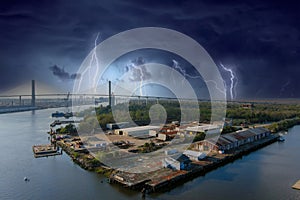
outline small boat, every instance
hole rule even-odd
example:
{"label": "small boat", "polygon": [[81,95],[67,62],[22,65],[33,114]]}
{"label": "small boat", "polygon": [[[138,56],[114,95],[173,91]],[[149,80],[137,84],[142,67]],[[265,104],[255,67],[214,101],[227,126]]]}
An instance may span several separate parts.
{"label": "small boat", "polygon": [[284,142],[285,140],[285,138],[281,136],[278,138],[278,142]]}
{"label": "small boat", "polygon": [[67,118],[73,117],[73,113],[72,112],[68,112],[64,114],[64,117]]}
{"label": "small boat", "polygon": [[294,189],[300,190],[300,180],[299,180],[291,187]]}
{"label": "small boat", "polygon": [[61,125],[62,124],[61,121],[57,120],[54,121],[54,122],[50,124],[51,127],[55,127],[57,125]]}
{"label": "small boat", "polygon": [[52,112],[52,117],[56,117],[56,118],[60,117],[64,117],[65,114],[62,112],[55,111],[57,112],[53,113]]}
{"label": "small boat", "polygon": [[26,177],[24,177],[24,181],[26,182],[30,181],[30,179]]}

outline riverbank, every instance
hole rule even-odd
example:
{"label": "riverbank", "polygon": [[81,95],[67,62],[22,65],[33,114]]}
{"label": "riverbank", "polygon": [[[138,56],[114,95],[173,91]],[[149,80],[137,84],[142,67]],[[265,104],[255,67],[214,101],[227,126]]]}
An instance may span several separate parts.
{"label": "riverbank", "polygon": [[0,108],[0,114],[12,113],[17,112],[33,111],[34,110],[42,109],[44,108],[39,108],[31,106],[25,106],[27,107],[21,106],[19,107],[10,107]]}
{"label": "riverbank", "polygon": [[[115,170],[103,165],[100,161],[96,159],[84,149],[78,149],[76,150],[62,141],[58,141],[57,143],[71,158],[74,162],[84,169],[105,175],[110,183],[116,183],[130,189],[147,191],[147,193],[151,193],[160,192],[173,189],[177,186],[182,184],[197,177],[205,175],[206,173],[236,160],[254,151],[277,141],[279,134],[273,134],[268,137],[252,143],[244,145],[226,154],[221,154],[214,152],[209,153],[206,158],[205,158],[200,161],[193,161],[188,170],[174,170],[167,168],[163,168],[159,170],[151,172],[139,174],[129,173]],[[130,179],[130,182],[126,181]]]}
{"label": "riverbank", "polygon": [[[118,184],[109,184],[104,176],[91,171],[85,170],[73,162],[71,158],[64,151],[62,156],[57,156],[37,159],[33,157],[32,149],[32,145],[37,144],[45,144],[49,142],[46,133],[49,128],[49,124],[54,120],[49,117],[57,109],[47,110],[39,110],[34,113],[28,112],[6,114],[0,115],[1,133],[0,131],[1,139],[0,143],[3,148],[0,153],[2,160],[0,168],[1,174],[0,191],[0,200],[21,199],[71,199],[73,200],[102,198],[105,199],[120,199],[124,200],[141,199],[141,190],[136,191],[124,188]],[[287,134],[284,134],[285,142],[276,142],[223,166],[209,172],[190,181],[184,181],[170,190],[161,193],[157,192],[146,195],[146,199],[162,199],[166,200],[183,199],[193,200],[206,199],[222,200],[227,199],[235,199],[241,196],[243,200],[264,199],[270,199],[274,200],[289,199],[300,199],[300,191],[292,189],[292,185],[300,179],[299,174],[300,163],[299,156],[300,126],[296,126],[293,128],[289,129]],[[31,181],[26,183],[23,179],[26,175]]]}
{"label": "riverbank", "polygon": [[162,192],[173,188],[178,185],[182,184],[187,181],[191,180],[199,176],[202,176],[211,171],[239,159],[248,154],[275,142],[277,142],[279,135],[274,133],[267,138],[243,146],[237,150],[236,150],[230,154],[223,154],[211,153],[205,158],[200,161],[193,162],[193,169],[184,173],[177,175],[179,176],[172,177],[172,179],[162,179],[159,181],[151,181],[146,183],[145,186],[149,192]]}

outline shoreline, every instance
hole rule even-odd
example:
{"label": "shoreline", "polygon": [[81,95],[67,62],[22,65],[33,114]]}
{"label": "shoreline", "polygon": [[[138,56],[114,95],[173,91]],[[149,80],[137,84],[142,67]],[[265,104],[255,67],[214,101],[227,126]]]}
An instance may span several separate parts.
{"label": "shoreline", "polygon": [[29,106],[27,107],[18,107],[2,108],[0,110],[0,114],[6,114],[13,113],[22,112],[31,111],[44,109],[46,108],[41,108]]}
{"label": "shoreline", "polygon": [[[183,184],[188,181],[199,177],[204,175],[209,172],[214,170],[229,163],[231,163],[240,158],[277,141],[279,134],[275,133],[264,139],[242,146],[238,149],[234,150],[231,154],[224,154],[210,153],[207,157],[200,161],[196,161],[192,163],[193,167],[191,170],[187,171],[183,170],[176,171],[169,169],[163,168],[159,174],[160,170],[154,171],[160,175],[151,177],[152,173],[149,173],[149,176],[144,176],[147,178],[142,178],[138,180],[136,184],[132,185],[127,185],[126,183],[116,179],[114,175],[118,173],[118,171],[104,165],[98,160],[88,153],[88,151],[76,152],[61,141],[58,141],[57,144],[59,146],[70,156],[74,163],[78,164],[81,168],[101,174],[107,177],[108,182],[112,184],[116,184],[120,185],[125,188],[139,191],[143,190],[144,193],[153,193],[162,192],[173,189],[178,186]],[[164,172],[167,170],[167,173]]]}
{"label": "shoreline", "polygon": [[[203,165],[199,168],[193,171],[189,171],[188,173],[184,174],[167,181],[165,181],[159,184],[146,186],[150,189],[149,193],[154,192],[161,192],[173,189],[173,188],[185,183],[188,181],[192,180],[201,176],[203,176],[207,173],[225,165],[234,162],[234,161],[243,157],[253,152],[269,145],[276,142],[279,136],[278,134],[274,134],[272,135],[271,135],[267,138],[263,139],[263,141],[255,142],[252,144],[247,145],[236,152],[235,153],[226,155],[225,157],[214,161],[211,163]],[[148,185],[147,182],[146,185]]]}

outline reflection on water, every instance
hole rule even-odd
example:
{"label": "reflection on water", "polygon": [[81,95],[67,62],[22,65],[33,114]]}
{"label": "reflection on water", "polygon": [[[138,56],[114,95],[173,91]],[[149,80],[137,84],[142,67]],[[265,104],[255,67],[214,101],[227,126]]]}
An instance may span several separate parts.
{"label": "reflection on water", "polygon": [[[64,154],[60,156],[35,159],[33,156],[31,147],[35,144],[42,144],[48,142],[46,132],[49,128],[49,124],[53,121],[50,116],[54,109],[31,111],[19,113],[4,114],[0,115],[0,145],[1,149],[0,154],[1,161],[0,170],[0,199],[112,199],[141,199],[141,194],[137,192],[127,190],[116,185],[111,185],[106,182],[104,177],[91,172],[85,171],[72,162],[68,156]],[[147,195],[146,199],[241,199],[245,200],[252,199],[300,199],[300,192],[290,188],[300,177],[299,171],[300,167],[299,151],[300,137],[300,125],[290,130],[288,135],[285,135],[286,141],[283,143],[275,143],[262,149],[243,157],[243,158],[218,169],[175,188],[174,190],[160,194]],[[25,176],[29,178],[29,182],[24,181]]]}
{"label": "reflection on water", "polygon": [[[0,154],[1,161],[0,170],[0,199],[92,199],[126,199],[139,198],[140,194],[135,192],[129,191],[119,187],[107,184],[105,178],[96,174],[82,169],[71,161],[69,157],[65,154],[59,156],[37,159],[33,157],[32,149],[32,145],[48,143],[48,137],[46,133],[49,129],[49,124],[54,120],[50,118],[51,113],[55,111],[53,108],[47,110],[31,111],[19,113],[4,114],[0,115],[0,145],[1,149]],[[25,176],[29,178],[29,182],[24,181]]]}
{"label": "reflection on water", "polygon": [[291,187],[300,177],[299,168],[300,170],[300,158],[299,154],[300,146],[300,125],[289,130],[288,135],[285,135],[286,141],[283,143],[275,143],[248,155],[236,161],[209,173],[202,177],[197,178],[169,192],[159,195],[152,196],[153,198],[164,199],[217,199],[241,199],[245,200],[256,199],[300,199],[300,191],[292,189]]}

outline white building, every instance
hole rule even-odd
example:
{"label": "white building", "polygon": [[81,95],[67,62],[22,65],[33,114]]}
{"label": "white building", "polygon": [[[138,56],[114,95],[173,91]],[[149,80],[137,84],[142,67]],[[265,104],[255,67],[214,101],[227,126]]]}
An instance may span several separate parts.
{"label": "white building", "polygon": [[157,139],[160,140],[165,141],[169,138],[168,137],[166,134],[160,133],[159,133]]}
{"label": "white building", "polygon": [[149,136],[152,137],[157,137],[158,136],[158,132],[155,130],[149,130]]}
{"label": "white building", "polygon": [[180,156],[176,155],[172,155],[174,156],[169,156],[164,158],[162,161],[162,166],[166,168],[169,168],[177,170],[184,170],[188,168],[191,161],[190,160],[187,156],[183,155]]}
{"label": "white building", "polygon": [[157,126],[136,126],[138,127],[134,127],[119,129],[117,129],[113,132],[117,135],[122,135],[135,137],[144,136],[149,136],[149,131],[152,130],[157,130],[161,127]]}
{"label": "white building", "polygon": [[222,130],[222,127],[218,125],[202,125],[200,126],[192,126],[188,127],[185,129],[187,134],[194,134],[200,132],[202,132],[206,134],[220,134]]}
{"label": "white building", "polygon": [[120,128],[124,128],[128,127],[129,123],[130,122],[120,122],[118,123],[110,123],[106,124],[106,128],[110,130],[119,129]]}
{"label": "white building", "polygon": [[182,153],[187,156],[190,160],[198,161],[206,157],[206,153],[197,151],[187,150]]}

